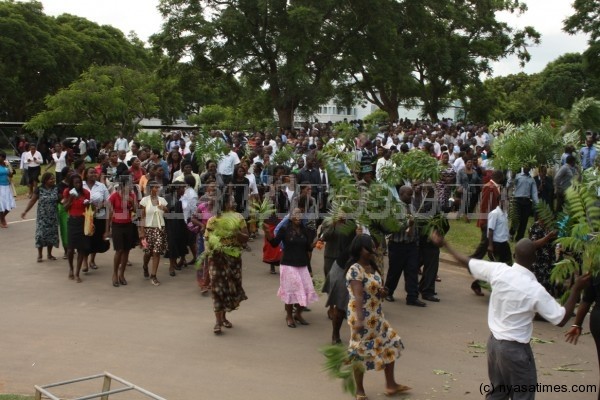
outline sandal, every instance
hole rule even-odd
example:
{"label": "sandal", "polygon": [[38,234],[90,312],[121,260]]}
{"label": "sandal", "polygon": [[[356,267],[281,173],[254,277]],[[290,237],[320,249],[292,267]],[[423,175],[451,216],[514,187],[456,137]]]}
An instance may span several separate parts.
{"label": "sandal", "polygon": [[159,286],[160,284],[160,283],[156,277],[157,276],[153,276],[152,278],[151,276],[151,283],[155,286]]}
{"label": "sandal", "polygon": [[119,281],[120,285],[125,286],[127,285],[127,282],[124,277],[120,277],[122,278],[119,278]]}
{"label": "sandal", "polygon": [[38,264],[39,263],[43,262],[43,258],[42,257],[38,257],[37,260]]}
{"label": "sandal", "polygon": [[401,384],[398,384],[394,390],[386,390],[384,394],[387,396],[392,396],[396,394],[403,393],[412,390],[412,388]]}
{"label": "sandal", "polygon": [[73,273],[69,273],[68,278],[70,280],[74,280],[74,275]]}
{"label": "sandal", "polygon": [[93,270],[97,270],[98,268],[98,267],[95,263],[91,263],[89,266],[89,268],[91,268]]}
{"label": "sandal", "polygon": [[296,328],[296,324],[293,321],[293,319],[289,319],[286,317],[287,326],[290,328]]}
{"label": "sandal", "polygon": [[216,323],[213,329],[213,332],[216,334],[221,334],[222,330],[221,332],[221,324],[217,323],[217,325]]}
{"label": "sandal", "polygon": [[172,277],[176,276],[176,272],[174,271],[169,271],[169,275]]}
{"label": "sandal", "polygon": [[81,270],[81,272],[86,273],[88,273],[89,269],[87,268],[85,268]]}
{"label": "sandal", "polygon": [[231,322],[225,319],[224,321],[223,319],[222,326],[224,326],[226,328],[232,328],[233,326]]}
{"label": "sandal", "polygon": [[120,286],[118,281],[113,281],[112,283],[113,287],[118,287]]}
{"label": "sandal", "polygon": [[366,395],[366,394],[361,395],[359,394],[356,395],[356,400],[369,400],[367,396]]}
{"label": "sandal", "polygon": [[76,277],[75,278],[75,282],[77,283],[81,283],[82,281],[82,279],[78,276]]}
{"label": "sandal", "polygon": [[57,260],[57,258],[51,255],[49,255],[48,258],[48,260],[55,261]]}

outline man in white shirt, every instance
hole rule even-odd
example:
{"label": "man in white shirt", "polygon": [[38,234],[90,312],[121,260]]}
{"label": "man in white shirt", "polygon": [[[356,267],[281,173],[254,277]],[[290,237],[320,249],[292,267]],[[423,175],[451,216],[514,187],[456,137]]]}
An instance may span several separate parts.
{"label": "man in white shirt", "polygon": [[125,152],[129,151],[129,144],[127,140],[123,137],[123,133],[121,131],[118,138],[115,141],[114,146],[114,150],[121,151],[125,151]]}
{"label": "man in white shirt", "polygon": [[82,138],[80,138],[79,147],[79,153],[80,157],[85,158],[87,155],[87,145],[86,141]]}
{"label": "man in white shirt", "polygon": [[217,172],[221,177],[225,186],[230,183],[232,179],[234,171],[236,165],[240,163],[239,155],[232,150],[230,144],[226,144],[229,149],[229,153],[221,157],[218,162],[217,168]]}
{"label": "man in white shirt", "polygon": [[[444,246],[449,253],[476,278],[489,282],[492,288],[488,311],[488,323],[491,333],[487,343],[488,371],[490,383],[486,398],[491,399],[508,399],[510,395],[513,400],[535,399],[535,388],[537,384],[537,375],[534,357],[529,343],[533,332],[533,320],[536,313],[555,325],[561,327],[565,325],[571,316],[582,291],[590,282],[591,274],[578,277],[571,289],[571,293],[563,308],[537,280],[531,269],[536,259],[536,248],[539,244],[528,239],[519,240],[515,248],[515,262],[512,267],[501,263],[472,259],[455,251],[441,236],[434,232],[430,240],[440,247]],[[516,387],[533,388],[525,391],[512,391]]]}
{"label": "man in white shirt", "polygon": [[488,244],[488,257],[492,260],[507,264],[512,264],[512,259],[509,241],[510,237],[509,230],[508,217],[506,212],[503,208],[503,201],[501,200],[496,208],[488,214],[487,224],[488,234],[487,232]]}
{"label": "man in white shirt", "polygon": [[386,149],[384,152],[383,157],[379,158],[377,161],[376,166],[375,177],[377,182],[380,182],[382,179],[382,171],[386,168],[390,167],[394,164],[393,163],[390,158],[391,158],[391,150]]}

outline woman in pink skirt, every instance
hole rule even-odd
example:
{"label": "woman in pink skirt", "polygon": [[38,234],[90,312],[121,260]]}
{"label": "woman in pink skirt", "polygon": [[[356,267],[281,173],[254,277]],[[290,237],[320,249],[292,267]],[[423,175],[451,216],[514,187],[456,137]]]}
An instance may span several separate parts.
{"label": "woman in pink skirt", "polygon": [[[295,328],[297,322],[304,326],[309,324],[301,315],[303,308],[318,300],[318,296],[314,289],[308,268],[310,253],[314,246],[314,235],[311,230],[302,225],[302,211],[296,207],[292,212],[288,223],[280,229],[274,238],[267,225],[263,227],[266,238],[273,247],[283,243],[284,248],[280,268],[280,285],[277,296],[285,303],[286,321],[288,327]],[[296,305],[294,314],[294,305]]]}

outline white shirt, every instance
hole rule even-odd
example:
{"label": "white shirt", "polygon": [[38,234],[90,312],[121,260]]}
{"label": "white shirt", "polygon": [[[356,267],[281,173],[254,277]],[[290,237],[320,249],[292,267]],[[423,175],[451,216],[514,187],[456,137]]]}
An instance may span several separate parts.
{"label": "white shirt", "polygon": [[93,204],[96,209],[95,218],[103,218],[106,214],[105,203],[108,199],[110,195],[106,185],[100,182],[95,182],[91,189],[88,187],[87,181],[83,181],[83,188],[90,192],[90,203]]}
{"label": "white shirt", "polygon": [[230,153],[224,156],[219,160],[217,168],[217,172],[222,175],[233,175],[235,165],[239,164],[240,162],[239,156],[234,151],[230,151]]}
{"label": "white shirt", "polygon": [[465,167],[465,163],[462,157],[459,157],[454,161],[453,166],[455,172],[458,173],[458,171]]}
{"label": "white shirt", "polygon": [[42,156],[40,152],[36,150],[32,156],[31,151],[27,151],[22,154],[21,158],[20,169],[23,169],[39,167],[43,162]]}
{"label": "white shirt", "polygon": [[129,144],[126,138],[119,138],[115,140],[114,149],[115,150],[119,151],[123,150],[125,151],[129,151]]}
{"label": "white shirt", "polygon": [[387,160],[383,157],[382,157],[377,161],[376,166],[375,176],[377,181],[381,181],[381,174],[384,169],[393,165],[393,163],[391,159]]}
{"label": "white shirt", "polygon": [[527,344],[531,339],[533,328],[532,322],[536,312],[554,325],[560,324],[565,315],[565,311],[537,280],[532,272],[516,263],[511,268],[506,264],[473,259],[469,260],[469,270],[475,278],[489,282],[492,288],[488,313],[488,325],[493,336],[498,340],[514,341]]}
{"label": "white shirt", "polygon": [[184,217],[184,221],[188,221],[196,210],[197,209],[198,197],[196,190],[193,189],[195,188],[187,187],[181,199]]}
{"label": "white shirt", "polygon": [[52,156],[53,159],[55,164],[55,171],[59,172],[63,170],[62,169],[66,167],[66,161],[67,151],[62,151],[59,153],[53,153]]}
{"label": "white shirt", "polygon": [[164,211],[160,210],[158,206],[167,206],[168,204],[165,198],[158,196],[158,204],[157,206],[153,205],[151,200],[151,196],[147,196],[142,198],[140,202],[140,206],[145,208],[145,227],[152,228],[161,228],[165,226],[164,217]]}
{"label": "white shirt", "polygon": [[255,175],[253,173],[249,173],[245,176],[249,181],[250,196],[251,195],[258,195],[259,193],[257,186],[256,179]]}
{"label": "white shirt", "polygon": [[495,209],[488,214],[487,228],[493,230],[493,241],[498,243],[509,242],[509,234],[508,217],[506,212],[498,205]]}

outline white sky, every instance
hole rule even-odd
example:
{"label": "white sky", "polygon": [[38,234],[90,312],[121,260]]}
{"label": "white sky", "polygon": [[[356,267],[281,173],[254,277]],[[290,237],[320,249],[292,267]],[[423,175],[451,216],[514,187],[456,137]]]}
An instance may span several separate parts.
{"label": "white sky", "polygon": [[[541,35],[542,42],[539,46],[530,48],[531,60],[522,70],[515,56],[493,64],[495,77],[521,72],[533,73],[541,71],[547,63],[568,52],[583,52],[587,47],[587,38],[583,35],[570,36],[562,31],[563,20],[572,13],[571,0],[525,0],[529,10],[518,18],[511,15],[499,17],[510,22],[512,26],[517,27],[532,25]],[[130,31],[134,31],[142,40],[147,41],[148,37],[161,29],[162,19],[157,9],[158,0],[41,0],[46,14],[56,16],[65,13],[81,16],[100,24],[111,25],[121,30],[127,35]]]}

